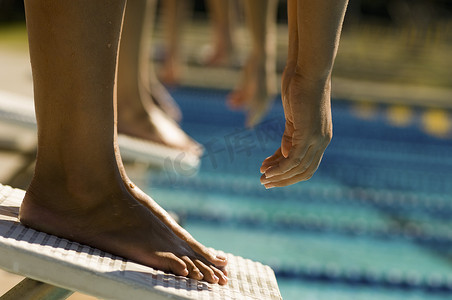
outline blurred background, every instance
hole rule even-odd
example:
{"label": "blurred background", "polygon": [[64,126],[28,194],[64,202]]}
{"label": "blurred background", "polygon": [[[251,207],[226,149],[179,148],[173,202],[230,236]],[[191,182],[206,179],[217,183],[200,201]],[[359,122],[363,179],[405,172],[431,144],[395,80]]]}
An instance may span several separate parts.
{"label": "blurred background", "polygon": [[[268,264],[274,269],[284,299],[451,299],[452,295],[452,32],[452,0],[350,0],[333,76],[333,107],[334,137],[315,176],[310,181],[287,188],[266,191],[259,184],[259,167],[262,160],[277,149],[284,123],[282,108],[278,97],[266,118],[253,129],[243,128],[244,113],[229,111],[224,103],[228,93],[239,84],[241,71],[251,46],[241,0],[230,0],[234,11],[234,62],[209,65],[204,62],[206,47],[212,40],[212,25],[206,4],[203,0],[184,1],[183,19],[178,28],[178,71],[175,80],[167,80],[169,91],[181,108],[183,115],[182,128],[206,148],[198,174],[184,175],[168,168],[162,170],[135,162],[126,164],[130,175],[163,206],[179,215],[183,225],[204,244]],[[33,94],[22,0],[0,0],[0,90],[30,98]],[[13,123],[0,110],[0,183],[26,189],[33,170],[36,140],[34,130]],[[149,55],[161,77],[167,55],[167,22],[163,14],[163,1],[158,1],[153,33],[152,50]],[[279,77],[284,67],[287,49],[286,1],[279,1],[277,16],[277,52],[276,67]],[[0,275],[0,291],[1,295],[22,278],[3,271]],[[69,299],[92,299],[82,294],[75,294]],[[245,139],[248,147],[238,142]]]}

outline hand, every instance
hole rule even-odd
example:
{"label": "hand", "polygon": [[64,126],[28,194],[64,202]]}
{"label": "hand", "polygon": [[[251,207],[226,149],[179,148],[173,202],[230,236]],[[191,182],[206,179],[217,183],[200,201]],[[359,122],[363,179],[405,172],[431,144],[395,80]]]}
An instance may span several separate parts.
{"label": "hand", "polygon": [[285,128],[280,147],[273,155],[264,160],[260,169],[262,174],[260,181],[267,188],[287,186],[302,181],[310,179],[318,168],[325,150],[332,138],[332,124],[330,99],[331,83],[330,75],[323,79],[314,79],[306,78],[296,67],[286,66],[282,79],[282,99],[286,121]]}

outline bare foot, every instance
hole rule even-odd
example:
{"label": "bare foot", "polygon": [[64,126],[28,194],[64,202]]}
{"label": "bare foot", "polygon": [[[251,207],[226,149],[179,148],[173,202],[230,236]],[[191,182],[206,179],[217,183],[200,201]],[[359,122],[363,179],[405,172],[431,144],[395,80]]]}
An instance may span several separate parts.
{"label": "bare foot", "polygon": [[205,45],[201,48],[200,53],[198,60],[200,64],[207,66],[215,67],[220,66],[230,66],[234,64],[234,57],[235,52],[231,45],[227,46],[214,44],[216,45]]}
{"label": "bare foot", "polygon": [[227,279],[220,268],[226,264],[226,260],[207,255],[208,250],[202,247],[192,248],[189,243],[193,244],[191,240],[185,241],[179,237],[163,222],[146,207],[141,204],[126,190],[118,172],[109,173],[102,173],[100,177],[95,177],[97,182],[89,182],[82,178],[72,180],[72,184],[68,184],[57,176],[35,177],[27,192],[20,209],[20,221],[29,227],[88,245],[151,267],[170,272],[174,274],[212,283],[227,284]]}
{"label": "bare foot", "polygon": [[125,172],[124,168],[121,164],[119,167],[123,180],[128,191],[132,196],[151,211],[156,216],[181,239],[185,241],[192,249],[210,262],[214,263],[226,276],[227,274],[224,267],[227,263],[227,258],[220,254],[211,248],[207,248],[192,237],[192,235],[179,225],[169,213],[165,210],[154,200],[134,184],[128,177]]}
{"label": "bare foot", "polygon": [[249,127],[255,126],[265,115],[274,99],[276,92],[276,75],[272,68],[265,64],[265,62],[256,58],[251,57],[246,64],[243,71],[242,80],[239,86],[236,90],[229,94],[227,102],[229,107],[234,110],[242,109],[247,111],[247,118],[246,125]]}
{"label": "bare foot", "polygon": [[148,92],[154,103],[165,113],[177,122],[180,122],[182,118],[182,114],[178,105],[170,94],[167,90],[158,80],[155,76],[151,76]]}
{"label": "bare foot", "polygon": [[172,148],[181,150],[192,154],[198,156],[202,154],[203,150],[202,146],[192,139],[180,128],[178,124],[151,101],[148,101],[149,106],[145,108],[140,104],[135,106],[136,100],[130,103],[124,100],[118,101],[118,133],[125,134],[134,137],[158,143]]}
{"label": "bare foot", "polygon": [[179,84],[182,72],[180,64],[176,59],[170,59],[172,58],[168,59],[165,59],[165,60],[163,64],[159,73],[159,78],[163,84],[170,86],[175,86]]}

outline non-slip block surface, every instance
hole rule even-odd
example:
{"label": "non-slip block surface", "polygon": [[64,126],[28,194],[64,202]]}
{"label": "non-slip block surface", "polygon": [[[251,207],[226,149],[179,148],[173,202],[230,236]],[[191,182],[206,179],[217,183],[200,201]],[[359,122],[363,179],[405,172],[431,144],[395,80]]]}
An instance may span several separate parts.
{"label": "non-slip block surface", "polygon": [[229,282],[226,286],[221,286],[174,275],[150,268],[84,245],[31,229],[20,224],[18,220],[19,207],[24,195],[24,191],[0,184],[0,267],[11,272],[68,289],[84,293],[105,299],[256,299],[281,299],[280,294],[274,273],[271,268],[260,263],[228,254],[229,263],[227,267]]}

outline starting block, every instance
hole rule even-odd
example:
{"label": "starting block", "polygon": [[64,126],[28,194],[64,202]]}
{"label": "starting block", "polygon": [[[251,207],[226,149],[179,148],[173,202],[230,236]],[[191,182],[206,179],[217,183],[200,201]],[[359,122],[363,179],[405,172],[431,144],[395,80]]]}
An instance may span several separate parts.
{"label": "starting block", "polygon": [[25,191],[0,184],[0,268],[27,277],[27,278],[0,298],[4,300],[9,299],[66,299],[74,290],[103,299],[207,299],[217,300],[224,299],[254,299],[259,300],[268,299],[275,300],[282,299],[273,270],[269,266],[227,253],[228,263],[227,267],[229,282],[224,286],[218,285],[174,275],[132,262],[97,249],[25,227],[18,220],[19,207],[24,196]]}

